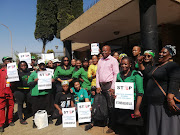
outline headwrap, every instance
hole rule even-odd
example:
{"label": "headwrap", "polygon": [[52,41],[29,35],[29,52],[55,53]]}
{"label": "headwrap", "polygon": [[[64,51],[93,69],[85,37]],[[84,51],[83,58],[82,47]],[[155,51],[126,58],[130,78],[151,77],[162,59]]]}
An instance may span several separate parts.
{"label": "headwrap", "polygon": [[168,45],[167,45],[163,48],[166,48],[169,52],[171,56],[175,56],[176,54],[176,46]]}
{"label": "headwrap", "polygon": [[62,81],[61,85],[63,86],[64,85],[69,85],[69,82],[67,80],[63,80],[65,81]]}
{"label": "headwrap", "polygon": [[155,53],[151,50],[147,50],[143,53],[146,54],[147,53],[153,56],[154,57],[155,57]]}
{"label": "headwrap", "polygon": [[121,57],[127,57],[127,54],[123,53],[122,52],[119,56],[119,60]]}

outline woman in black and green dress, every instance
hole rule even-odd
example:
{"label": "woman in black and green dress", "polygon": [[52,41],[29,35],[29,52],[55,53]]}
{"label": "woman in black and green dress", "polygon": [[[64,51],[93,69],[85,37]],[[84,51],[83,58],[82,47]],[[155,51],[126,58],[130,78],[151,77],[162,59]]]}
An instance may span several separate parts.
{"label": "woman in black and green dress", "polygon": [[[154,65],[150,71],[149,70],[145,68],[144,73],[148,78],[146,89],[146,93],[148,102],[148,116],[147,123],[148,121],[147,128],[147,135],[179,135],[180,133],[180,115],[176,113],[179,108],[175,105],[174,97],[179,95],[180,94],[179,90],[180,78],[180,66],[176,63],[172,61],[172,57],[176,55],[176,51],[175,47],[170,45],[165,45],[167,46],[163,47],[159,54],[159,57],[158,64]],[[141,59],[139,59],[139,64],[143,64]],[[161,89],[162,87],[163,91]]]}
{"label": "woman in black and green dress", "polygon": [[16,85],[16,89],[14,93],[14,98],[15,96],[16,101],[18,104],[18,113],[19,119],[21,124],[26,125],[24,124],[28,124],[24,118],[23,117],[23,105],[25,101],[26,103],[26,108],[27,106],[26,110],[29,111],[31,110],[31,106],[29,102],[31,96],[30,95],[30,89],[27,83],[28,79],[28,77],[29,77],[31,73],[26,62],[25,61],[21,61],[18,66],[18,72],[20,81],[19,81],[15,83]]}
{"label": "woman in black and green dress", "polygon": [[[121,67],[122,71],[119,71],[121,72],[117,74],[117,81],[115,82],[130,82],[134,83],[134,110],[124,109],[114,109],[113,114],[113,128],[115,132],[119,132],[119,128],[121,128],[126,131],[123,131],[129,134],[138,134],[139,131],[140,133],[143,125],[143,121],[141,117],[140,108],[141,103],[144,92],[143,85],[143,79],[136,70],[133,70],[133,63],[130,57],[123,57],[121,63]],[[132,116],[133,114],[133,118]]]}
{"label": "woman in black and green dress", "polygon": [[70,66],[69,58],[66,56],[64,57],[63,57],[61,62],[61,66],[58,66],[55,71],[54,76],[55,81],[56,79],[56,93],[61,92],[62,92],[62,88],[61,84],[63,80],[67,80],[69,83],[73,80],[72,77],[73,71],[74,69],[75,68]]}

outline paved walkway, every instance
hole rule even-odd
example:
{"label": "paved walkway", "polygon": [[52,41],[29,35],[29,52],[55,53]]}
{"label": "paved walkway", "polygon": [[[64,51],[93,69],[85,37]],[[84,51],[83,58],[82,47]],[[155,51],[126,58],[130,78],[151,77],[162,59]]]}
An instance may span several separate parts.
{"label": "paved walkway", "polygon": [[[88,132],[84,131],[84,129],[85,125],[81,125],[80,127],[78,123],[76,128],[63,128],[62,125],[58,126],[56,126],[53,124],[51,124],[47,127],[43,129],[37,130],[39,129],[33,129],[32,126],[32,117],[27,119],[28,124],[26,125],[21,125],[18,119],[15,123],[15,126],[11,127],[10,126],[6,128],[5,127],[5,132],[1,134],[0,135],[107,135],[105,133],[108,128],[106,126],[105,128],[99,127],[94,127],[90,130]],[[16,113],[17,105],[17,104],[15,104],[15,111]],[[55,124],[55,122],[57,120],[53,120]],[[114,134],[109,134],[112,135]]]}

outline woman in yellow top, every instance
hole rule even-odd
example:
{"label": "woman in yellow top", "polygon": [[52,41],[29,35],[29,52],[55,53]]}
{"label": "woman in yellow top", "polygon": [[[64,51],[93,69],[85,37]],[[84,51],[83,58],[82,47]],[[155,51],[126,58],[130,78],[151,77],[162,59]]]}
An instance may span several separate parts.
{"label": "woman in yellow top", "polygon": [[96,86],[96,74],[97,68],[98,58],[95,54],[92,58],[93,64],[90,65],[88,69],[88,78],[92,80],[91,82],[91,86]]}

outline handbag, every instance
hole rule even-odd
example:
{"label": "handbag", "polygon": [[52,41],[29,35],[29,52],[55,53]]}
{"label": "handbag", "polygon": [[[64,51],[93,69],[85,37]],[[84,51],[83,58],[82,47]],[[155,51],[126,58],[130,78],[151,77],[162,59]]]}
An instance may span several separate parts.
{"label": "handbag", "polygon": [[[179,109],[178,108],[177,113],[180,113],[180,87],[179,89],[179,93],[176,95],[175,96],[173,99],[174,100],[176,105]],[[152,77],[153,79],[157,85],[164,95],[165,96],[167,96],[166,92],[165,92],[161,86],[153,76]],[[165,63],[161,65],[155,68],[155,70],[151,73],[153,74],[157,69],[158,68],[166,64],[167,63]]]}

